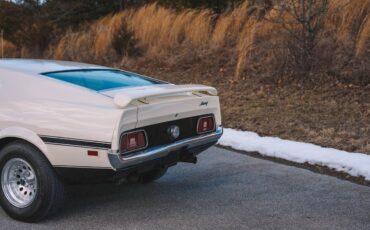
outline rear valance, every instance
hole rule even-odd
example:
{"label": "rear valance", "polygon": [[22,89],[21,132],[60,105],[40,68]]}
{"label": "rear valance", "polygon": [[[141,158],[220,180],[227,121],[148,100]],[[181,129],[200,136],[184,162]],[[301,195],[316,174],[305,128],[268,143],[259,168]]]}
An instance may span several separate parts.
{"label": "rear valance", "polygon": [[104,92],[105,95],[110,96],[114,98],[114,102],[119,108],[123,108],[130,104],[133,101],[143,99],[150,97],[164,96],[182,93],[203,93],[214,96],[217,96],[217,90],[212,87],[201,85],[178,85],[165,84],[161,85],[155,85],[149,86],[128,88],[122,89],[118,91],[114,90],[109,92]]}

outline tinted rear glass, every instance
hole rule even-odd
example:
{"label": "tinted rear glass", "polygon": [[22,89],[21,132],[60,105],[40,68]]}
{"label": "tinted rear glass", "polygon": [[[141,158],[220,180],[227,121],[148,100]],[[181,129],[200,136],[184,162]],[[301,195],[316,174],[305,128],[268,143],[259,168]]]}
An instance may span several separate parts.
{"label": "tinted rear glass", "polygon": [[58,72],[44,73],[43,75],[56,79],[77,85],[93,90],[98,91],[108,90],[118,88],[133,87],[140,86],[144,86],[156,84],[164,84],[164,82],[159,81],[149,78],[131,73],[126,72],[117,70],[111,70],[84,70],[68,71]]}

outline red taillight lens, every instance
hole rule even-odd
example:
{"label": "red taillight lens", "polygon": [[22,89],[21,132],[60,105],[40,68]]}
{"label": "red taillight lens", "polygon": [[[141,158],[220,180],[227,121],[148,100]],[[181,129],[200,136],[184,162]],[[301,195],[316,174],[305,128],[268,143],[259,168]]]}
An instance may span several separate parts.
{"label": "red taillight lens", "polygon": [[121,140],[121,153],[126,153],[145,148],[147,146],[146,135],[144,131],[137,131],[133,132],[122,135]]}
{"label": "red taillight lens", "polygon": [[199,134],[214,131],[215,127],[214,117],[212,116],[209,116],[205,117],[199,118],[197,128],[198,135]]}

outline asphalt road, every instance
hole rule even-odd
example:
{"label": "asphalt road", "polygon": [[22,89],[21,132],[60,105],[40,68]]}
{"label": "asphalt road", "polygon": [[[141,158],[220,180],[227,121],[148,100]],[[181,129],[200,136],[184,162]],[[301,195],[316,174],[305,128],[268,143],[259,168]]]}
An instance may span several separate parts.
{"label": "asphalt road", "polygon": [[327,176],[314,173],[306,170],[254,158],[218,148],[212,148],[206,152],[201,154],[198,165],[182,164],[170,169],[168,173],[157,182],[149,185],[107,185],[77,186],[72,188],[65,209],[56,216],[42,223],[36,224],[26,224],[13,221],[0,209],[0,229],[64,229],[146,229],[150,230],[157,229],[306,229],[370,229],[370,188]]}

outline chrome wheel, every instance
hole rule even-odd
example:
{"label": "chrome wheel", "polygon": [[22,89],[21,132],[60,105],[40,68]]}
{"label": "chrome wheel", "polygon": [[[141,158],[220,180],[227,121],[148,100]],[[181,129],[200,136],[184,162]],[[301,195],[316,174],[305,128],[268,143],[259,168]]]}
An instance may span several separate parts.
{"label": "chrome wheel", "polygon": [[37,192],[37,178],[34,170],[29,163],[24,160],[20,158],[14,158],[7,161],[2,170],[1,177],[1,183],[3,192],[8,201],[13,205],[18,208],[25,208],[32,204],[35,199]]}

